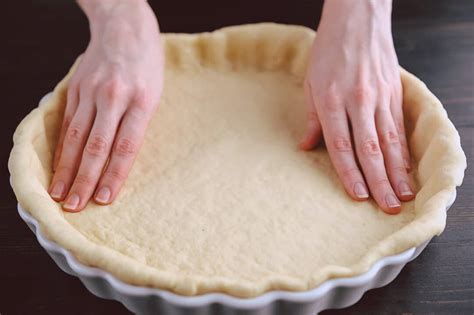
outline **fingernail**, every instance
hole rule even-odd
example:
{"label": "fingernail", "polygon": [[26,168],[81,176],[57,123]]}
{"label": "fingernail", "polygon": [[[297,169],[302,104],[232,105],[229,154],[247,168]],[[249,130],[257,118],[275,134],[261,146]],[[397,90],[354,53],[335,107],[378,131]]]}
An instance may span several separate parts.
{"label": "fingernail", "polygon": [[398,187],[399,188],[399,192],[401,196],[412,196],[413,194],[413,192],[410,186],[405,182],[401,182]]}
{"label": "fingernail", "polygon": [[109,202],[110,196],[111,196],[111,192],[109,188],[107,187],[102,187],[98,192],[96,195],[95,200],[101,203],[105,203]]}
{"label": "fingernail", "polygon": [[80,199],[78,195],[76,194],[72,194],[66,201],[63,206],[66,209],[71,210],[75,210],[78,206],[80,202]]}
{"label": "fingernail", "polygon": [[53,186],[51,190],[50,195],[53,199],[60,199],[62,198],[64,193],[65,185],[63,181],[57,181]]}
{"label": "fingernail", "polygon": [[385,198],[386,203],[389,208],[396,208],[400,207],[400,204],[395,196],[391,194],[388,194]]}
{"label": "fingernail", "polygon": [[364,184],[363,184],[359,182],[357,183],[356,183],[354,187],[354,191],[355,195],[359,198],[364,199],[369,197],[368,192]]}

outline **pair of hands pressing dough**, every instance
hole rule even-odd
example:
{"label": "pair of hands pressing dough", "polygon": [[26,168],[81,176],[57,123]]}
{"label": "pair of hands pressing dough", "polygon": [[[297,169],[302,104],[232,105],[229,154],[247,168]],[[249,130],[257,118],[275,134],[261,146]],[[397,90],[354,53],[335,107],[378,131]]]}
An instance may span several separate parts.
{"label": "pair of hands pressing dough", "polygon": [[[408,175],[410,160],[404,128],[402,105],[402,89],[398,64],[391,33],[391,0],[372,1],[332,0],[325,3],[317,35],[314,41],[304,87],[309,112],[307,130],[299,145],[301,149],[310,150],[320,142],[323,136],[332,162],[348,194],[355,200],[367,200],[370,194],[382,210],[391,214],[399,213],[401,207],[400,201],[412,200],[415,195]],[[164,54],[161,45],[157,20],[147,2],[143,0],[78,0],[90,22],[91,40],[69,84],[66,108],[53,163],[54,175],[48,192],[55,201],[64,201],[63,208],[68,211],[81,211],[91,199],[100,204],[109,204],[114,200],[125,181],[143,140],[147,126],[159,101],[163,85]]]}

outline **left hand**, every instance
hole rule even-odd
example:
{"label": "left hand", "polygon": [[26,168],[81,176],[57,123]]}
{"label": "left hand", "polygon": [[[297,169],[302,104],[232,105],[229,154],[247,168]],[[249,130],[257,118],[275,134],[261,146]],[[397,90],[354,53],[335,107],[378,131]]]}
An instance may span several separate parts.
{"label": "left hand", "polygon": [[83,209],[92,197],[98,204],[109,204],[116,198],[131,169],[145,135],[148,124],[158,104],[162,90],[164,59],[156,17],[146,1],[115,0],[79,1],[90,20],[91,40],[68,84],[67,101],[63,122],[53,164],[54,174],[49,191],[52,198],[57,201],[64,201],[63,209],[74,212]]}

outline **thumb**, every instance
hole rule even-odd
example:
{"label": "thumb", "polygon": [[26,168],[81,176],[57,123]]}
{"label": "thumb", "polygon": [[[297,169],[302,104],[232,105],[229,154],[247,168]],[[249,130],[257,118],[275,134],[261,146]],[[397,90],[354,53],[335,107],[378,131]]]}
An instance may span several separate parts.
{"label": "thumb", "polygon": [[313,101],[312,94],[310,90],[310,87],[305,84],[305,93],[306,99],[308,106],[309,111],[308,116],[308,120],[305,134],[301,140],[299,144],[299,148],[303,150],[310,150],[316,146],[320,142],[322,135],[322,130],[318,115],[317,114],[316,108]]}

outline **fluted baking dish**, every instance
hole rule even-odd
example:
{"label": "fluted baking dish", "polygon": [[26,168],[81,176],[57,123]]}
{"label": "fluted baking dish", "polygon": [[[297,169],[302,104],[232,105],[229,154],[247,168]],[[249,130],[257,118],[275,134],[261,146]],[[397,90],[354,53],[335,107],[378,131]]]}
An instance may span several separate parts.
{"label": "fluted baking dish", "polygon": [[[9,164],[14,191],[18,198],[20,214],[37,234],[38,240],[63,270],[79,277],[95,295],[119,300],[134,312],[169,314],[311,314],[329,308],[340,308],[353,304],[369,289],[382,286],[393,280],[406,263],[418,255],[430,238],[441,233],[446,223],[445,209],[454,198],[456,186],[461,185],[466,162],[458,134],[439,101],[420,80],[402,69],[403,101],[412,156],[417,163],[417,178],[422,186],[415,201],[414,220],[408,219],[410,229],[398,231],[372,249],[358,265],[345,273],[346,262],[334,262],[329,270],[318,266],[318,253],[293,257],[294,240],[307,246],[298,249],[299,253],[310,253],[329,237],[340,235],[343,228],[325,214],[334,213],[355,214],[356,222],[345,227],[359,227],[358,235],[372,239],[365,226],[372,217],[362,217],[362,212],[347,212],[352,203],[336,203],[343,191],[329,185],[336,194],[329,198],[325,207],[334,210],[318,212],[317,218],[327,220],[329,229],[318,235],[319,227],[313,225],[314,230],[302,229],[306,219],[297,220],[284,238],[276,238],[281,230],[277,225],[268,225],[268,220],[275,216],[275,211],[260,211],[260,224],[270,229],[265,240],[255,233],[252,239],[261,240],[255,249],[246,238],[239,243],[239,250],[254,249],[248,256],[265,259],[270,271],[277,265],[265,249],[280,253],[279,248],[290,248],[279,256],[284,263],[292,259],[303,264],[298,266],[301,276],[296,285],[286,278],[268,277],[263,273],[256,274],[250,287],[243,278],[234,285],[213,278],[215,270],[210,270],[209,277],[188,276],[185,272],[176,272],[164,278],[160,268],[150,269],[138,260],[128,261],[127,257],[136,255],[98,246],[65,220],[61,210],[46,191],[51,173],[50,162],[55,144],[54,128],[58,129],[60,121],[59,109],[65,98],[69,80],[75,66],[58,85],[52,97],[26,117],[17,129]],[[182,73],[188,73],[181,79],[195,89],[182,102],[192,105],[196,96],[212,86],[212,91],[225,91],[215,95],[216,104],[201,102],[210,106],[204,114],[221,121],[214,109],[226,104],[223,116],[230,121],[248,122],[246,119],[236,119],[235,114],[260,108],[255,103],[275,110],[275,104],[292,95],[295,100],[283,102],[285,110],[277,110],[269,124],[272,128],[261,130],[259,122],[252,125],[256,135],[265,134],[258,142],[249,141],[254,150],[248,150],[246,141],[237,144],[245,150],[256,153],[279,131],[286,130],[286,137],[275,137],[284,141],[274,147],[288,148],[294,141],[285,113],[295,112],[292,104],[302,102],[301,87],[293,81],[295,76],[302,80],[314,31],[300,27],[268,24],[233,27],[199,35],[165,34],[172,83]],[[178,232],[165,247],[152,251],[145,245],[136,256],[140,258],[152,253],[151,260],[160,264],[168,257],[162,253],[181,254],[176,244],[186,246],[197,234],[190,232],[182,239],[179,223],[193,223],[200,220],[202,225],[233,222],[228,216],[250,208],[233,204],[232,211],[221,211],[217,220],[204,204],[194,204],[194,199],[186,200],[186,205],[193,205],[193,221],[185,217],[176,222],[159,220],[157,214],[181,208],[174,203],[176,197],[160,212],[156,212],[154,191],[148,191],[138,199],[121,203],[119,209],[131,217],[144,218],[134,227],[126,219],[113,226],[109,225],[109,218],[116,213],[107,208],[88,213],[93,228],[90,234],[118,244],[125,244],[121,227],[141,228],[140,222],[149,222],[144,238],[155,237],[151,244],[159,244],[162,237],[159,232],[168,227]],[[149,174],[148,187],[181,187],[183,177],[180,172],[196,166],[195,159],[177,169],[174,185],[154,183],[152,179],[163,178],[147,172],[155,163],[156,152],[167,148],[167,134],[153,127],[150,132],[153,139],[162,134],[162,148],[150,146],[136,169]],[[170,99],[181,100],[182,89],[178,88],[163,97],[162,110],[169,109],[169,115],[162,114],[155,117],[186,117],[189,122],[201,121],[184,106],[172,106]],[[197,262],[192,259],[200,255],[200,251],[182,251],[191,254],[178,260],[190,266],[205,266],[219,256],[234,264],[234,252],[222,251],[232,246],[216,246],[216,251],[207,253],[206,259]],[[286,225],[287,206],[304,210],[319,200],[300,199],[300,189],[274,203],[280,206],[280,225]],[[220,171],[213,173],[215,178],[232,178],[241,176],[235,170],[248,169],[244,159],[239,160],[238,167],[224,177],[229,162],[225,155],[217,159],[210,153],[211,160],[202,163]],[[282,181],[271,196],[282,196],[287,187],[297,188],[302,183],[314,183],[325,176],[324,163],[317,163],[322,176],[295,178],[286,176],[292,170],[285,170],[279,178],[294,178],[293,186]],[[270,155],[279,159],[269,161],[265,173],[270,174],[292,158],[294,150],[277,151]],[[173,196],[195,196],[194,188],[209,178],[198,180],[187,186],[182,194],[176,194],[175,189],[163,189],[160,200]],[[203,138],[213,139],[214,134],[228,135],[226,123],[219,125],[222,132],[203,122]],[[269,93],[260,92],[264,86],[258,76],[263,68],[269,81]],[[202,70],[216,60],[221,60],[219,74],[216,78],[214,70]],[[258,180],[245,187],[250,191],[258,192],[265,181]],[[129,191],[140,191],[141,178],[139,171]],[[392,226],[386,222],[386,226],[372,226],[375,231],[387,234]],[[175,133],[202,128],[199,124],[193,129],[185,121]],[[352,244],[336,243],[333,248],[345,251],[353,248]],[[215,183],[205,193],[213,196],[220,188],[220,182]],[[232,128],[237,134],[248,126],[247,122]],[[295,133],[302,120],[292,115]],[[236,104],[227,101],[228,96],[237,91]],[[170,150],[181,151],[175,142],[169,140]],[[314,162],[304,158],[298,165],[310,166]],[[247,110],[235,111],[237,104],[247,104]],[[249,64],[252,76],[248,77],[247,69],[238,67]],[[200,147],[200,141],[188,143],[188,147]],[[231,182],[234,188],[241,189],[239,180]],[[227,82],[218,90],[213,82]],[[248,265],[232,264],[235,271]],[[171,164],[181,157],[170,155]],[[216,239],[211,232],[208,239],[212,244]],[[247,101],[241,100],[240,95],[251,95]],[[166,118],[163,123],[157,122],[153,126],[166,126]],[[252,222],[254,216],[250,213],[245,221]],[[108,235],[111,231],[121,231],[114,237]],[[235,78],[238,88],[226,77]],[[259,160],[260,156],[251,155],[249,160]],[[177,124],[170,118],[168,128]],[[177,260],[172,260],[169,265],[174,269]],[[259,99],[261,94],[276,97]],[[198,167],[195,173],[207,174]],[[261,115],[267,111],[259,110],[254,115]],[[249,209],[256,212],[257,202]],[[253,122],[261,121],[250,114]],[[336,184],[336,174],[330,174],[332,178]],[[285,79],[277,79],[283,72]],[[181,84],[167,84],[176,88]],[[175,113],[170,109],[184,109]],[[327,166],[331,162],[324,156]]]}

